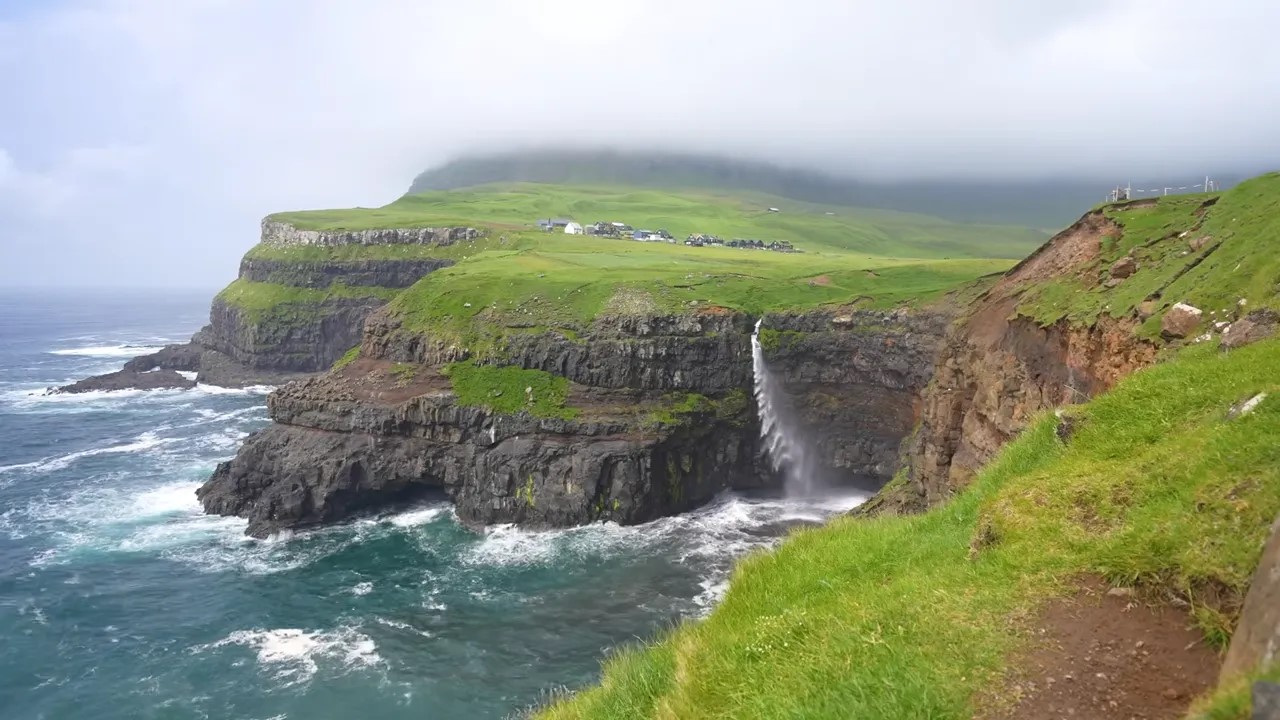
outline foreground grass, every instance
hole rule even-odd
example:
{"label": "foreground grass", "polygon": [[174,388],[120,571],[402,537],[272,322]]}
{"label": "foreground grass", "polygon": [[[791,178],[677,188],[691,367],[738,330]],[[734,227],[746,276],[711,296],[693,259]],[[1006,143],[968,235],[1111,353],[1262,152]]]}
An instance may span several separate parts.
{"label": "foreground grass", "polygon": [[[725,600],[706,621],[682,625],[647,647],[625,651],[605,662],[601,683],[542,711],[543,718],[964,718],[973,715],[975,696],[997,683],[1020,639],[1018,626],[1043,598],[1067,591],[1081,573],[1099,573],[1114,583],[1160,586],[1189,598],[1201,628],[1212,641],[1224,642],[1232,622],[1230,600],[1243,595],[1272,519],[1280,512],[1280,400],[1280,341],[1270,341],[1224,355],[1207,346],[1192,347],[1172,361],[1131,376],[1110,393],[1074,409],[1080,427],[1068,445],[1057,439],[1052,415],[1035,423],[953,501],[922,516],[838,520],[826,527],[796,533],[775,551],[752,555],[737,566]],[[1230,405],[1263,390],[1271,394],[1251,415],[1227,420]],[[1210,604],[1215,596],[1229,599],[1225,606]]]}

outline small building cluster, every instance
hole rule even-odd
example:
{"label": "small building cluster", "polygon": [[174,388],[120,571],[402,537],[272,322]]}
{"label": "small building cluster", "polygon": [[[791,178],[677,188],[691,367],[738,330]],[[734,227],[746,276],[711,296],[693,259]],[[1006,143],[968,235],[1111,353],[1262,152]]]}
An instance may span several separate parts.
{"label": "small building cluster", "polygon": [[698,234],[692,234],[684,241],[684,245],[693,247],[718,246],[753,249],[764,249],[781,252],[798,252],[791,242],[782,240],[766,242],[754,239],[734,239],[726,241],[714,235]]}
{"label": "small building cluster", "polygon": [[[562,231],[566,234],[582,234],[604,237],[627,238],[641,242],[665,242],[674,244],[678,241],[665,229],[651,230],[634,228],[626,223],[599,221],[584,226],[568,218],[548,218],[538,221],[539,228],[547,232]],[[768,242],[752,239],[735,239],[726,241],[717,236],[709,234],[690,234],[682,244],[693,247],[717,246],[753,249],[764,249],[781,252],[799,252],[789,241],[781,240]]]}

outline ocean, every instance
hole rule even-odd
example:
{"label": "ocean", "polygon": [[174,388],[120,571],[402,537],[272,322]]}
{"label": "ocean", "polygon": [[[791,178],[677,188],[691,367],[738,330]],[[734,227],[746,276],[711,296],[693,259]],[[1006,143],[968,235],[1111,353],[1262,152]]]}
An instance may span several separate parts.
{"label": "ocean", "polygon": [[727,494],[695,512],[628,528],[609,523],[541,533],[501,525],[476,533],[461,526],[446,503],[407,507],[288,537],[261,541],[243,537],[244,520],[203,516],[193,492],[248,434],[268,423],[264,401],[270,388],[135,391],[44,396],[44,388],[119,368],[128,358],[188,337],[205,322],[212,292],[0,291],[0,719],[221,718],[276,720],[311,718],[509,718],[557,688],[576,688],[597,679],[600,662],[613,648],[650,637],[665,626],[706,613],[723,594],[734,558],[776,542],[782,527],[797,521],[819,521],[858,503],[857,496],[802,502]]}

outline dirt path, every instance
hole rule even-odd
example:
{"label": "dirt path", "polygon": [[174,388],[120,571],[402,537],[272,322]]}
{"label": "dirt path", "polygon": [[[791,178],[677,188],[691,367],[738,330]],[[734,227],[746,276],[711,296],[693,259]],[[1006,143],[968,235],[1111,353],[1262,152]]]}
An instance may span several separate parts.
{"label": "dirt path", "polygon": [[1016,669],[999,696],[1013,699],[1013,705],[981,716],[988,720],[1015,718],[1072,718],[1087,720],[1182,718],[1193,698],[1214,685],[1220,662],[1218,654],[1206,646],[1186,611],[1168,606],[1153,606],[1122,590],[1112,590],[1100,581],[1090,580],[1071,598],[1052,601],[1044,607],[1032,626],[1036,639],[1033,647],[1015,660]]}

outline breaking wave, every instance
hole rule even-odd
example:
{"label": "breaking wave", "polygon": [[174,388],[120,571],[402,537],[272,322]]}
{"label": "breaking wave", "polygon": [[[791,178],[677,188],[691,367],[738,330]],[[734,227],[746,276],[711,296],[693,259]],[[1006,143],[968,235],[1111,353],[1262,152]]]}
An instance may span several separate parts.
{"label": "breaking wave", "polygon": [[350,626],[344,626],[332,631],[308,631],[290,628],[278,629],[260,629],[236,631],[221,640],[193,648],[194,653],[233,646],[247,647],[255,651],[258,664],[286,687],[306,683],[314,677],[320,668],[321,661],[341,675],[353,670],[380,666],[383,662],[372,639]]}
{"label": "breaking wave", "polygon": [[52,350],[47,352],[52,355],[69,356],[98,357],[133,357],[153,353],[161,350],[164,346],[148,346],[123,344],[115,345],[102,345]]}

